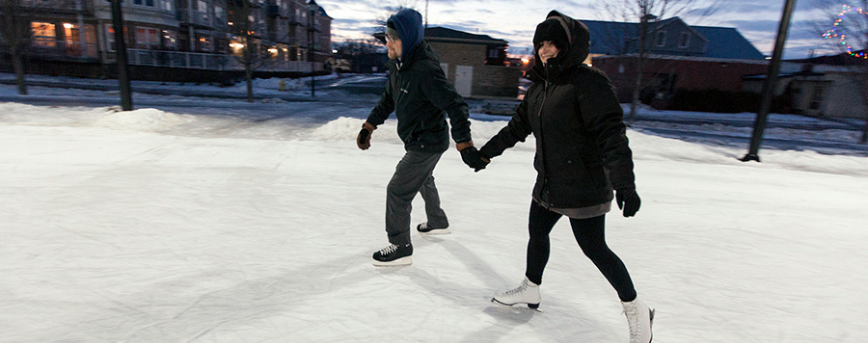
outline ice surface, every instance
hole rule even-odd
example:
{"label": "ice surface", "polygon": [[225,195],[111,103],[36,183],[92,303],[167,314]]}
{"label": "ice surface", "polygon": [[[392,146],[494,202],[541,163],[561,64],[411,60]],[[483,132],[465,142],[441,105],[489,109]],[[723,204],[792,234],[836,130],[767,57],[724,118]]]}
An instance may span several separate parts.
{"label": "ice surface", "polygon": [[[371,150],[358,151],[354,139],[369,108],[327,104],[273,104],[297,111],[295,117],[265,121],[219,115],[223,109],[215,105],[212,115],[177,114],[151,108],[119,113],[107,108],[34,106],[0,102],[0,342],[627,342],[627,325],[614,291],[579,249],[563,219],[552,233],[552,254],[541,289],[543,313],[501,307],[488,302],[493,293],[515,287],[523,279],[527,214],[534,177],[532,139],[495,159],[489,168],[476,174],[464,165],[453,148],[446,153],[434,173],[453,234],[424,238],[413,232],[414,265],[401,268],[373,268],[370,255],[387,244],[384,228],[385,187],[404,151],[391,119],[374,132]],[[868,158],[799,151],[763,150],[763,164],[737,162],[745,149],[678,141],[629,131],[642,207],[635,219],[608,214],[608,244],[627,264],[641,297],[656,310],[655,343],[728,342],[866,342],[868,239],[865,213],[868,208]],[[474,140],[481,145],[506,122],[473,120]],[[422,202],[417,197],[412,223],[425,221]]]}

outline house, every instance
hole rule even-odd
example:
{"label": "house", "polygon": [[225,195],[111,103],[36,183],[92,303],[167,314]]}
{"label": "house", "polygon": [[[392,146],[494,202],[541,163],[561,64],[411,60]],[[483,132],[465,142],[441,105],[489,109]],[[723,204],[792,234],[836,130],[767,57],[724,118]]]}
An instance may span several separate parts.
{"label": "house", "polygon": [[619,100],[630,103],[635,85],[635,73],[639,50],[639,31],[645,23],[648,32],[644,46],[646,66],[643,77],[647,82],[642,83],[641,94],[642,102],[663,104],[680,91],[693,91],[712,90],[728,92],[739,92],[742,88],[742,76],[765,73],[769,65],[764,55],[760,52],[734,28],[688,25],[678,17],[661,20],[651,17],[640,23],[616,22],[586,20],[581,21],[589,28],[591,41],[589,63],[607,73],[617,87]]}
{"label": "house", "polygon": [[[331,58],[330,17],[315,1],[294,0],[121,0],[125,37],[131,78],[145,80],[186,81],[206,82],[224,79],[229,75],[239,75],[244,68],[238,57],[243,50],[241,21],[246,19],[252,50],[258,58],[257,74],[287,75],[325,72],[326,61]],[[111,4],[109,0],[22,0],[17,15],[29,24],[31,35],[26,52],[28,72],[85,77],[112,77],[116,69],[116,47]],[[9,70],[8,59],[3,59],[0,67]],[[8,47],[3,46],[3,53],[8,54]]]}
{"label": "house", "polygon": [[[865,82],[868,61],[845,54],[815,57],[807,59],[785,61],[782,65],[773,93],[778,98],[785,102],[784,106],[793,113],[819,117],[854,118],[868,119],[868,86]],[[743,81],[743,91],[751,93],[760,94],[767,78],[766,74],[744,76]]]}
{"label": "house", "polygon": [[[442,27],[425,28],[425,38],[439,57],[443,69],[449,81],[454,84],[457,92],[461,95],[468,98],[501,99],[514,99],[518,97],[519,80],[522,73],[519,67],[510,66],[507,62],[506,50],[508,46],[508,41],[493,38],[487,35],[473,34]],[[381,33],[373,35],[385,43],[384,35]]]}

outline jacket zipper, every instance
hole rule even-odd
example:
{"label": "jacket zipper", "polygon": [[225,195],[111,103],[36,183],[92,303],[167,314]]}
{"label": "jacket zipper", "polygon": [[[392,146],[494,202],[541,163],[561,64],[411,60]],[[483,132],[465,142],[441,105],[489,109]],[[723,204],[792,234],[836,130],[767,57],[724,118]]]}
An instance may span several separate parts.
{"label": "jacket zipper", "polygon": [[551,200],[546,196],[547,188],[548,174],[545,155],[544,130],[542,117],[542,113],[547,97],[549,82],[549,68],[544,65],[545,72],[546,74],[544,80],[544,96],[538,113],[540,129],[540,134],[539,141],[541,145],[540,150],[542,167],[543,169],[543,183],[541,189],[540,200],[544,203],[544,207],[550,206],[550,204],[546,204]]}

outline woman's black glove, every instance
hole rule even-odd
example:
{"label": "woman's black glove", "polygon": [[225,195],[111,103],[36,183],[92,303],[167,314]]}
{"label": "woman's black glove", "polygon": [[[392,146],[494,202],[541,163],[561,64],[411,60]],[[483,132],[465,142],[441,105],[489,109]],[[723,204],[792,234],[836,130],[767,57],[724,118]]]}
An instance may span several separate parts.
{"label": "woman's black glove", "polygon": [[634,216],[639,209],[641,204],[641,200],[636,191],[635,188],[624,188],[616,190],[616,201],[619,209],[623,209],[623,217],[630,217]]}

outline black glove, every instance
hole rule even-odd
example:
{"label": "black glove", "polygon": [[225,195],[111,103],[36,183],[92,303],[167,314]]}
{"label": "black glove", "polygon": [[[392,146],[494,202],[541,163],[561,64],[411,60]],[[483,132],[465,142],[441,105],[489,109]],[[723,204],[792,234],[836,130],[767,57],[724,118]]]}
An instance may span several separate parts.
{"label": "black glove", "polygon": [[641,200],[636,191],[635,188],[624,188],[616,190],[616,201],[619,209],[623,209],[623,217],[630,217],[634,216],[639,209],[641,204]]}
{"label": "black glove", "polygon": [[489,162],[487,159],[485,159],[475,147],[470,146],[461,150],[460,152],[463,162],[471,168],[476,172],[485,168]]}
{"label": "black glove", "polygon": [[357,144],[359,148],[363,150],[367,150],[371,146],[370,141],[372,132],[377,128],[366,122],[365,122],[362,129],[359,134],[357,138]]}

